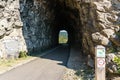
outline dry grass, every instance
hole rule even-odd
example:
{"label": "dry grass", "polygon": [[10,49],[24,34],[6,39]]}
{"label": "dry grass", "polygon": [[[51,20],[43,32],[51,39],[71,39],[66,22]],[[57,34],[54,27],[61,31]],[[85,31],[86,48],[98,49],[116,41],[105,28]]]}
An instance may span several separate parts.
{"label": "dry grass", "polygon": [[29,56],[25,58],[12,59],[8,60],[4,59],[0,59],[0,72],[7,70],[12,67],[17,65],[18,64],[22,63],[32,58],[33,57]]}

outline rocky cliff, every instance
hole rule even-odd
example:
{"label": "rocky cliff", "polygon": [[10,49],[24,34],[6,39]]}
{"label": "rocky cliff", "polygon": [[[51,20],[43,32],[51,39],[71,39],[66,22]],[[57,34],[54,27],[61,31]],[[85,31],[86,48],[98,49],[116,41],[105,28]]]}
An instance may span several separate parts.
{"label": "rocky cliff", "polygon": [[68,33],[68,42],[70,45],[75,44],[79,44],[83,54],[90,54],[94,59],[95,46],[98,45],[102,45],[106,47],[107,53],[107,54],[111,53],[115,53],[117,54],[117,56],[120,51],[120,31],[119,33],[120,27],[120,0],[48,0],[50,1],[44,0],[0,0],[0,56],[2,57],[6,57],[10,55],[18,55],[19,51],[27,51],[31,52],[36,51],[41,51],[54,46],[58,45],[58,35],[60,30],[66,30]]}
{"label": "rocky cliff", "polygon": [[22,31],[23,23],[21,20],[20,11],[19,12],[20,7],[19,0],[4,0],[0,1],[0,56],[3,57],[7,57],[9,55],[14,55],[16,52],[16,57],[18,54],[17,55],[18,51],[25,50],[27,50],[25,45],[27,44],[25,43]]}

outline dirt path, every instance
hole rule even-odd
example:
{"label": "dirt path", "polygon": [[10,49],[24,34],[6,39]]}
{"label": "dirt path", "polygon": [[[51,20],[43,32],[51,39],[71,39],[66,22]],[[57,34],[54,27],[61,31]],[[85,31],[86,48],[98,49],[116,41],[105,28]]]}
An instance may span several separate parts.
{"label": "dirt path", "polygon": [[44,56],[40,58],[39,56],[36,60],[35,60],[24,65],[10,71],[1,75],[0,76],[0,80],[62,80],[63,75],[65,72],[65,70],[67,62],[69,55],[69,50],[68,46],[62,46],[58,48]]}

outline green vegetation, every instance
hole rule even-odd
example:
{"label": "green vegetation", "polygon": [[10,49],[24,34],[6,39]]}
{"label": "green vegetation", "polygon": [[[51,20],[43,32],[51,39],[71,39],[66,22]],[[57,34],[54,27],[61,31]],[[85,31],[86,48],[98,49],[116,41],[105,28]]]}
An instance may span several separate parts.
{"label": "green vegetation", "polygon": [[0,59],[0,71],[3,71],[9,69],[11,67],[16,65],[20,63],[24,63],[23,62],[28,60],[32,58],[31,56],[27,56],[26,58],[22,58],[12,59]]}
{"label": "green vegetation", "polygon": [[115,56],[114,61],[117,65],[118,67],[118,73],[120,73],[120,57],[116,57]]}
{"label": "green vegetation", "polygon": [[60,32],[59,37],[59,43],[67,43],[68,39],[68,35],[67,32]]}
{"label": "green vegetation", "polygon": [[19,56],[19,58],[26,58],[27,56],[27,52],[25,51],[20,51]]}
{"label": "green vegetation", "polygon": [[10,59],[3,59],[5,58],[1,59],[0,60],[0,71],[3,71],[8,69],[8,68],[20,63],[21,63],[32,58],[31,56],[28,56],[26,51],[20,51],[18,58],[11,57]]}
{"label": "green vegetation", "polygon": [[12,63],[14,63],[15,60],[11,59],[10,60],[2,59],[0,61],[0,65],[2,66],[6,66],[10,67]]}

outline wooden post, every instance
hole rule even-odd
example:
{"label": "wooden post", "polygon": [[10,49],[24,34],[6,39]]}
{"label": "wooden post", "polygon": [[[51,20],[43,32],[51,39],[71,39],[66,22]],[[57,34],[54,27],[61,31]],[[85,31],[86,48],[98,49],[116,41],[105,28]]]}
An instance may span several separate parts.
{"label": "wooden post", "polygon": [[98,45],[97,47],[96,45],[95,52],[95,80],[106,80],[105,77],[106,77],[105,64],[106,64],[105,61],[105,47],[104,46]]}

